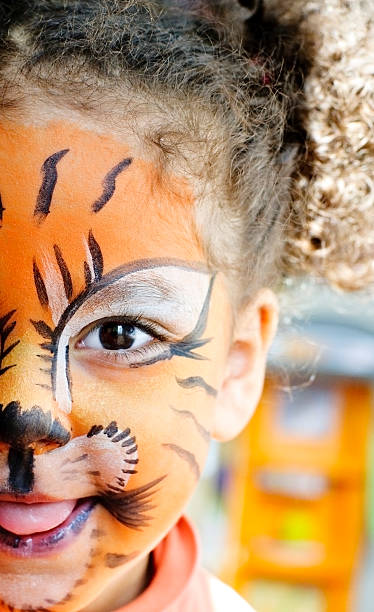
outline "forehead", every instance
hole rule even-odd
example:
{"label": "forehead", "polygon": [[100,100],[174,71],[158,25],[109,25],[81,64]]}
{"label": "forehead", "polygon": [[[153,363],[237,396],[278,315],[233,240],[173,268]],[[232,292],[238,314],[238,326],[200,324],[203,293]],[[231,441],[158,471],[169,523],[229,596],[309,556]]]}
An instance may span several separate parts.
{"label": "forehead", "polygon": [[8,257],[8,265],[18,266],[28,256],[45,256],[50,244],[69,249],[71,256],[82,254],[84,239],[90,230],[104,251],[106,266],[110,268],[131,260],[152,257],[179,257],[192,260],[201,259],[201,251],[194,230],[194,201],[192,185],[185,179],[174,176],[162,176],[156,165],[134,152],[129,145],[107,134],[81,129],[78,125],[64,121],[53,121],[41,126],[29,126],[8,122],[0,123],[0,168],[1,221],[0,242],[2,250]]}

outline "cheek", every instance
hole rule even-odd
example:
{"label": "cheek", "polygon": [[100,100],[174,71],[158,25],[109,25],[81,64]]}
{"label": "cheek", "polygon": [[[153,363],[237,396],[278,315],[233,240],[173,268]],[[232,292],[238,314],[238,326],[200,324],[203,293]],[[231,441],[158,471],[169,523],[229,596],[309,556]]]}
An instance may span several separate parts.
{"label": "cheek", "polygon": [[156,465],[159,470],[164,464],[167,473],[170,462],[170,444],[185,446],[196,454],[198,460],[205,455],[211,427],[215,400],[214,378],[201,367],[192,362],[188,367],[175,361],[133,370],[110,371],[106,377],[101,370],[99,379],[94,373],[81,368],[72,369],[74,396],[72,420],[75,435],[83,435],[94,425],[106,425],[114,420],[120,429],[130,428],[137,441],[142,471],[149,468],[153,473]]}
{"label": "cheek", "polygon": [[[212,364],[209,360],[199,363],[176,360],[148,367],[111,373],[98,379],[93,371],[89,372],[85,369],[72,367],[74,397],[72,417],[74,436],[84,435],[93,425],[106,425],[115,420],[121,430],[131,428],[131,434],[136,437],[139,461],[136,466],[137,472],[131,476],[127,489],[135,489],[164,477],[152,493],[149,503],[154,507],[149,514],[153,517],[148,526],[156,536],[166,530],[178,516],[195,487],[205,461],[208,449],[215,402],[214,386],[217,378]],[[147,534],[142,546],[149,542],[149,529]],[[142,539],[142,534],[136,533],[136,542]],[[125,539],[129,537],[127,531]]]}

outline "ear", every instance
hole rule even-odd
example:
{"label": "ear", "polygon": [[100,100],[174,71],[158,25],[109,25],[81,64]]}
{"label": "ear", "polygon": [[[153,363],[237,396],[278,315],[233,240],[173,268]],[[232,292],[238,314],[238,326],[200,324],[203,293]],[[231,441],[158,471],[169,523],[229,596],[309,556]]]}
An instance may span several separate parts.
{"label": "ear", "polygon": [[278,302],[276,297],[270,289],[261,289],[254,299],[243,308],[238,314],[235,326],[232,343],[228,356],[223,383],[218,393],[216,404],[212,434],[213,439],[220,441],[227,441],[239,434],[251,417],[259,401],[263,387],[267,353],[276,331],[278,320]]}

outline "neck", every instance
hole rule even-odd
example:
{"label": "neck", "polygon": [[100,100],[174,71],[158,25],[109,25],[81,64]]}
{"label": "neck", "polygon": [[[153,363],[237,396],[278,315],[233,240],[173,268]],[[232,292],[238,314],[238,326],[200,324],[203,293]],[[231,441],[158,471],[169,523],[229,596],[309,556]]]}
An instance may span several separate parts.
{"label": "neck", "polygon": [[86,607],[81,610],[81,612],[111,612],[119,609],[134,600],[144,591],[152,579],[153,571],[152,555],[148,555],[141,559],[126,572],[117,574],[116,576],[104,592]]}

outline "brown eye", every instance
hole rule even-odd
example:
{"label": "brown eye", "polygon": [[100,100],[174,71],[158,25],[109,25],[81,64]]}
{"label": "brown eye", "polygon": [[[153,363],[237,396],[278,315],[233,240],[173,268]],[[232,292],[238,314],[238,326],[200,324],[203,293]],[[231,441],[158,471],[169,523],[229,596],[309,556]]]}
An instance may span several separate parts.
{"label": "brown eye", "polygon": [[92,349],[102,351],[124,351],[139,348],[148,344],[155,338],[139,327],[127,321],[112,321],[108,320],[98,325],[87,333],[79,342],[79,347]]}
{"label": "brown eye", "polygon": [[127,349],[131,348],[135,340],[136,328],[132,325],[128,323],[123,323],[109,322],[100,326],[98,331],[99,339],[103,348],[107,350],[114,350]]}

